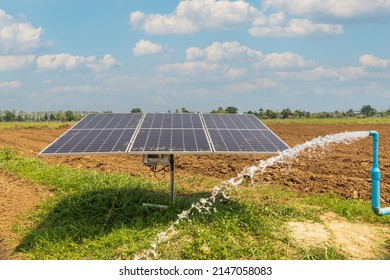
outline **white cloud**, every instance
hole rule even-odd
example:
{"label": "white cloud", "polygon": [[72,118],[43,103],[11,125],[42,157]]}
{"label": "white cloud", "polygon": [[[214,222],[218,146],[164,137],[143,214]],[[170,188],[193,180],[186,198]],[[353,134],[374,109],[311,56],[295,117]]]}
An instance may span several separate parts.
{"label": "white cloud", "polygon": [[107,71],[113,67],[120,64],[118,60],[110,54],[106,54],[99,62],[93,63],[88,63],[87,66],[89,68],[96,74],[99,74]]}
{"label": "white cloud", "polygon": [[315,37],[320,38],[343,34],[343,27],[341,23],[347,20],[352,21],[367,20],[376,21],[384,19],[388,20],[390,15],[390,0],[350,0],[346,1],[336,0],[264,0],[261,8],[257,8],[245,1],[211,0],[188,0],[180,1],[173,12],[168,14],[146,14],[140,11],[132,12],[129,17],[129,22],[134,29],[142,30],[149,34],[187,34],[207,30],[231,30],[239,28],[245,28],[248,24],[252,24],[248,34],[257,37]]}
{"label": "white cloud", "polygon": [[289,52],[286,52],[282,53],[275,53],[267,54],[262,62],[260,62],[260,65],[265,65],[272,69],[279,68],[291,68],[295,67],[302,68],[313,67],[316,63],[312,60],[307,60],[305,59],[301,56],[294,53]]}
{"label": "white cloud", "polygon": [[338,0],[265,0],[263,6],[265,10],[270,9],[283,11],[294,16],[301,16],[309,18],[320,18],[324,19],[329,18],[345,19],[368,18],[376,19],[379,17],[388,17],[390,14],[390,0],[350,0],[346,1]]}
{"label": "white cloud", "polygon": [[364,69],[364,67],[353,67],[353,66],[337,68],[333,67],[328,67],[320,66],[313,69],[297,72],[276,72],[275,75],[282,79],[301,80],[309,81],[316,80],[328,80],[343,81],[350,80],[365,76],[367,74]]}
{"label": "white cloud", "polygon": [[338,35],[343,33],[343,29],[342,25],[336,24],[314,23],[307,19],[299,19],[295,18],[289,19],[284,13],[278,12],[278,13],[267,16],[262,15],[253,22],[253,27],[249,30],[249,34],[255,37],[264,37],[268,36],[273,37],[322,37]]}
{"label": "white cloud", "polygon": [[227,65],[223,65],[216,63],[207,62],[201,61],[195,61],[193,62],[178,63],[172,64],[167,64],[158,66],[157,71],[160,75],[176,75],[180,77],[187,78],[202,78],[207,80],[214,79],[237,79],[246,74],[246,70],[241,68],[232,68]]}
{"label": "white cloud", "polygon": [[15,81],[4,82],[0,82],[0,89],[17,89],[21,87],[22,86],[22,82],[20,81],[15,80]]}
{"label": "white cloud", "polygon": [[82,56],[72,55],[68,53],[61,53],[63,54],[44,55],[37,58],[37,65],[38,69],[42,71],[63,70],[63,69],[67,70],[74,69],[80,66],[80,65],[84,65],[88,63],[93,63],[97,59],[93,56],[86,57]]}
{"label": "white cloud", "polygon": [[202,59],[206,59],[209,61],[216,62],[234,60],[244,60],[249,58],[257,60],[263,57],[262,51],[257,51],[252,49],[247,46],[243,45],[236,41],[231,42],[225,42],[223,43],[215,42],[203,50],[198,48],[193,47],[186,50],[186,57],[188,61],[192,61]]}
{"label": "white cloud", "polygon": [[106,54],[99,62],[95,56],[84,56],[72,55],[68,53],[63,53],[61,54],[45,55],[38,57],[36,62],[39,71],[53,71],[72,70],[76,69],[80,67],[85,67],[92,70],[95,74],[99,74],[108,70],[119,63],[111,54]]}
{"label": "white cloud", "polygon": [[133,49],[133,54],[136,56],[142,56],[156,54],[161,53],[163,48],[162,47],[160,44],[154,43],[148,40],[146,40],[140,39],[135,45]]}
{"label": "white cloud", "polygon": [[209,46],[203,49],[193,47],[186,49],[186,61],[202,61],[219,63],[222,62],[247,63],[245,65],[252,64],[255,69],[258,70],[263,66],[270,68],[290,68],[294,67],[301,68],[312,67],[316,64],[313,60],[308,60],[297,54],[289,52],[265,54],[262,51],[253,49],[236,41],[231,42],[226,42],[222,43],[218,42],[214,42]]}
{"label": "white cloud", "polygon": [[197,32],[204,29],[211,30],[226,30],[235,29],[248,23],[256,16],[259,11],[248,3],[244,1],[210,0],[190,0],[188,1],[180,1],[174,12],[170,14],[151,14],[147,15],[139,11],[131,13],[129,17],[129,21],[133,28],[143,30],[149,34],[185,34]]}
{"label": "white cloud", "polygon": [[7,53],[12,53],[25,52],[40,47],[41,41],[40,41],[43,30],[41,27],[35,28],[31,23],[21,22],[16,21],[13,17],[7,14],[4,10],[0,9],[0,50],[1,50]]}
{"label": "white cloud", "polygon": [[246,74],[247,71],[245,69],[241,68],[229,68],[225,76],[229,79],[234,80],[238,79],[242,77]]}
{"label": "white cloud", "polygon": [[2,71],[19,70],[24,68],[35,63],[35,56],[33,55],[6,55],[4,56],[0,56],[0,72]]}
{"label": "white cloud", "polygon": [[373,67],[386,68],[390,67],[390,59],[382,59],[378,58],[371,54],[364,54],[366,55],[362,55],[359,59],[360,64],[361,64],[364,66]]}

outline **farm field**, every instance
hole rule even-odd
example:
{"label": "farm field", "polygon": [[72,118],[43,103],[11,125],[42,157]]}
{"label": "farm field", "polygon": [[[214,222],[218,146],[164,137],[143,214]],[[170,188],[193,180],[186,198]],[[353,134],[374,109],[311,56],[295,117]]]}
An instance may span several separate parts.
{"label": "farm field", "polygon": [[[255,185],[258,189],[263,187],[271,193],[274,186],[276,190],[284,189],[293,195],[289,198],[282,202],[288,205],[288,199],[294,204],[294,198],[303,199],[307,197],[313,200],[324,195],[343,200],[369,203],[371,196],[369,173],[372,159],[372,138],[368,137],[353,143],[332,145],[326,149],[304,154],[285,164],[273,166],[265,170],[264,174],[256,174]],[[147,167],[143,166],[141,156],[125,155],[40,157],[36,154],[67,130],[68,126],[60,127],[8,127],[0,130],[0,148],[15,148],[23,158],[38,158],[51,167],[61,167],[106,173],[120,173],[155,182],[169,182],[169,172],[154,175]],[[23,237],[23,232],[14,229],[19,219],[26,219],[30,213],[39,209],[39,203],[56,196],[56,192],[40,183],[33,182],[17,172],[4,168],[0,167],[0,258],[30,258],[23,254],[12,254]],[[353,230],[356,223],[346,224],[346,222],[324,206],[317,218],[317,225],[326,225],[314,229],[303,223],[302,219],[286,221],[292,233],[302,237],[306,233],[313,233],[306,241],[314,239],[314,244],[329,241],[321,239],[325,231],[341,225],[343,220],[344,236],[350,234],[352,239],[335,244],[335,248],[339,248],[346,258],[358,259],[362,258],[375,259],[380,257],[372,252],[373,248],[385,256],[389,256],[390,224],[388,218],[372,218],[372,223],[364,224],[357,230]],[[179,191],[206,194],[211,191],[213,186],[233,177],[245,167],[255,165],[260,160],[270,157],[270,155],[177,155],[175,159],[175,178]],[[379,132],[379,161],[381,172],[381,189],[382,207],[390,206],[390,127],[390,123],[360,124],[333,123],[329,124],[282,123],[270,122],[267,126],[291,147],[319,136],[348,131],[362,131],[375,130]],[[256,200],[257,193],[253,193],[247,181],[242,188]],[[348,246],[362,249],[366,248],[365,252],[346,251]],[[362,239],[369,243],[367,248],[360,243]],[[286,253],[286,258],[302,257]],[[360,234],[353,239],[354,232],[360,230]],[[329,234],[337,237],[336,229]],[[178,255],[167,255],[166,257],[179,258]],[[263,192],[260,200],[268,198]],[[187,254],[188,259],[197,256]],[[368,208],[368,216],[373,215]],[[166,193],[170,188],[166,186]],[[349,213],[343,213],[346,217]]]}

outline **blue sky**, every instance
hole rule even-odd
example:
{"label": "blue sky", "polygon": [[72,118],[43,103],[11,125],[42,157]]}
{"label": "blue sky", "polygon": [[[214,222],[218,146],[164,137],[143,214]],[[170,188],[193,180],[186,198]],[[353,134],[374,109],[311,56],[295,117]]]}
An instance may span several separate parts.
{"label": "blue sky", "polygon": [[269,0],[257,1],[197,0],[180,1],[120,0],[102,1],[82,0],[1,0],[0,8],[0,110],[11,109],[31,111],[66,110],[86,110],[126,112],[137,106],[146,112],[164,112],[184,107],[194,111],[207,112],[218,107],[236,106],[241,111],[264,109],[280,110],[285,108],[306,110],[310,112],[359,109],[367,103],[379,110],[390,109],[390,0],[352,0],[348,1],[328,0]]}

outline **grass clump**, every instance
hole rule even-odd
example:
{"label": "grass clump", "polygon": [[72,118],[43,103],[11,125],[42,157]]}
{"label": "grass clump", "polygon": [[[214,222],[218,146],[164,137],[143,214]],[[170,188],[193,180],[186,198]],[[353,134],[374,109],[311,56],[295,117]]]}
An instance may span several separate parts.
{"label": "grass clump", "polygon": [[4,146],[0,151],[0,159],[5,161],[9,161],[16,158],[19,154],[18,150],[12,147],[8,146]]}
{"label": "grass clump", "polygon": [[307,205],[319,206],[323,211],[330,211],[334,212],[343,217],[353,222],[358,221],[376,223],[390,224],[390,216],[379,217],[373,214],[371,207],[370,202],[359,200],[351,200],[343,199],[337,196],[325,195],[313,197],[307,197],[302,200]]}
{"label": "grass clump", "polygon": [[304,255],[303,260],[345,260],[346,256],[342,253],[341,253],[339,249],[334,246],[330,246],[326,245],[324,246],[314,247],[309,249],[304,252]]}

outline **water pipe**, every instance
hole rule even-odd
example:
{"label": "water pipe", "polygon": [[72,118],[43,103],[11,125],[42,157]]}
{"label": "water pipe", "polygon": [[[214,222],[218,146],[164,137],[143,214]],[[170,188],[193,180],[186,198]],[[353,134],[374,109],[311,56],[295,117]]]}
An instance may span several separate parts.
{"label": "water pipe", "polygon": [[389,215],[390,213],[390,207],[385,208],[381,208],[380,205],[380,172],[378,160],[378,149],[379,135],[377,131],[369,131],[369,135],[373,137],[373,159],[372,168],[370,172],[371,177],[372,193],[372,209],[375,214],[379,216]]}

